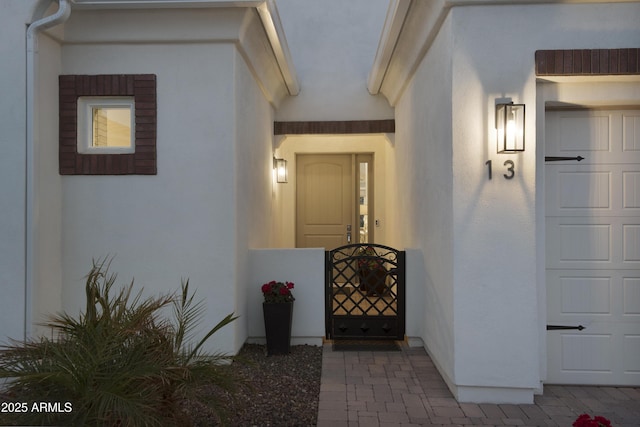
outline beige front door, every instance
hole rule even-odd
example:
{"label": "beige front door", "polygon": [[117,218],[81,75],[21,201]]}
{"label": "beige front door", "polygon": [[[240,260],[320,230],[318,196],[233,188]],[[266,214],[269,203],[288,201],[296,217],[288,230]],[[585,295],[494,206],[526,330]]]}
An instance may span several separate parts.
{"label": "beige front door", "polygon": [[[371,176],[372,156],[364,154],[315,154],[311,155],[298,155],[296,166],[296,247],[320,247],[330,250],[346,244],[368,241],[371,233],[368,226],[372,202],[372,181]],[[363,191],[363,184],[366,180],[366,191]]]}

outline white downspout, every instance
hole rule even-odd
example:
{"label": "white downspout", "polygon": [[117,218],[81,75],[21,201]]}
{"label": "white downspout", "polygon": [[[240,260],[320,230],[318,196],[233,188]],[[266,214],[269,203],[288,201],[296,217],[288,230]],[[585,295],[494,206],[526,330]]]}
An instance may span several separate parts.
{"label": "white downspout", "polygon": [[26,32],[26,146],[25,207],[25,293],[24,336],[25,340],[31,336],[32,328],[32,295],[33,289],[35,240],[34,231],[35,182],[34,155],[35,113],[36,106],[35,89],[37,83],[36,67],[38,50],[38,32],[65,22],[70,17],[71,7],[68,0],[58,0],[59,7],[55,14],[43,18],[30,24]]}

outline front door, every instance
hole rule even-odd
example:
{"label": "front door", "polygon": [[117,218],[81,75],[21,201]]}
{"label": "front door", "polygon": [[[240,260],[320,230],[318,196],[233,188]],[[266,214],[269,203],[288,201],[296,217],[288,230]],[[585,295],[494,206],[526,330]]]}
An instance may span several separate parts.
{"label": "front door", "polygon": [[[575,111],[546,111],[545,177],[546,193],[546,245],[547,323],[548,383],[616,385],[640,385],[640,110],[579,110]],[[578,156],[585,158],[581,161],[565,159]]]}
{"label": "front door", "polygon": [[371,230],[369,226],[369,219],[372,208],[372,154],[313,154],[313,155],[297,155],[296,169],[296,247],[320,247],[330,250],[343,245],[371,240]]}

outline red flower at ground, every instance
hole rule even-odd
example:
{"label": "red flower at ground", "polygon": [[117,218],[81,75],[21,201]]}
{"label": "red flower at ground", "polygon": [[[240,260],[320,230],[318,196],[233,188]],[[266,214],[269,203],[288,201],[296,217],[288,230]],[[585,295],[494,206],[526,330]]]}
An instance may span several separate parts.
{"label": "red flower at ground", "polygon": [[607,419],[601,416],[596,416],[592,419],[590,415],[586,414],[581,414],[572,425],[574,427],[612,427],[611,422]]}
{"label": "red flower at ground", "polygon": [[598,422],[602,426],[611,427],[611,421],[601,416],[595,416],[594,420]]}

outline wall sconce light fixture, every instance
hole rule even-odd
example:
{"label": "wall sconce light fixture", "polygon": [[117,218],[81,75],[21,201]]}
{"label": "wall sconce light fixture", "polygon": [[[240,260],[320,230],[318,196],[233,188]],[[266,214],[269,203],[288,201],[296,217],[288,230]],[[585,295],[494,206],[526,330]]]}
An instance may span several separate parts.
{"label": "wall sconce light fixture", "polygon": [[496,104],[495,121],[497,132],[497,153],[513,153],[525,151],[525,138],[524,134],[525,124],[525,104],[516,104],[512,103],[502,103]]}
{"label": "wall sconce light fixture", "polygon": [[288,177],[287,160],[283,159],[279,159],[274,157],[273,162],[273,166],[275,171],[276,177],[276,183],[288,183]]}

